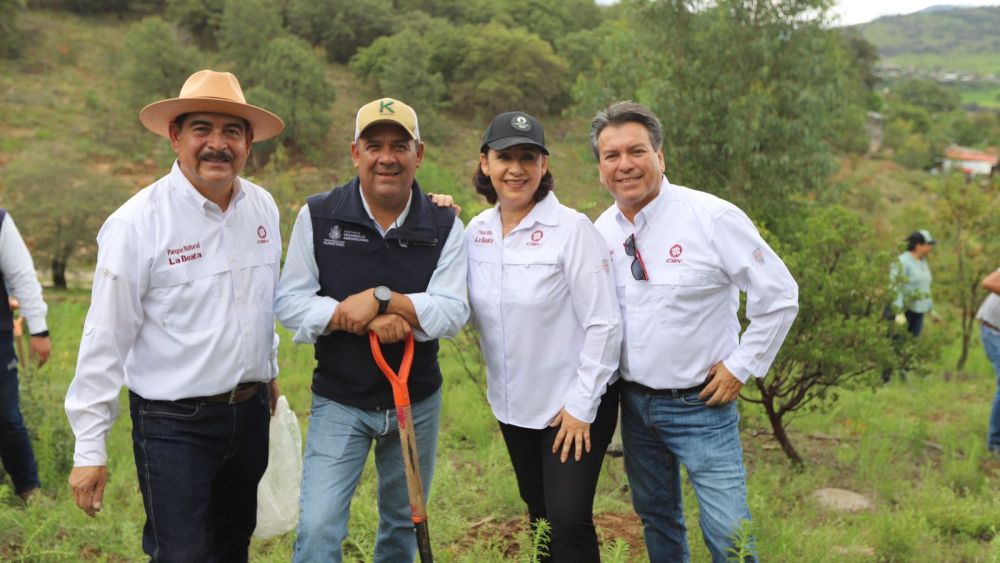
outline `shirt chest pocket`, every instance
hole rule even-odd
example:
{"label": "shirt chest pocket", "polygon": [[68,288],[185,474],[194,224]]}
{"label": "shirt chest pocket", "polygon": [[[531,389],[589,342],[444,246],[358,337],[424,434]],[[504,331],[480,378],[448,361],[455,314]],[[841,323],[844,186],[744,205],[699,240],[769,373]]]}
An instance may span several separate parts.
{"label": "shirt chest pocket", "polygon": [[251,262],[249,268],[244,270],[245,274],[249,275],[250,283],[250,304],[260,311],[267,313],[273,312],[273,307],[275,288],[276,267],[277,259],[273,254],[258,253]]}
{"label": "shirt chest pocket", "polygon": [[154,319],[169,331],[192,331],[210,329],[223,324],[222,305],[222,293],[224,273],[214,272],[207,269],[190,269],[184,270],[154,272],[151,276],[147,299],[152,301],[149,313],[159,312],[159,319]]}
{"label": "shirt chest pocket", "polygon": [[654,287],[655,308],[658,312],[658,321],[668,326],[682,326],[695,324],[705,316],[707,308],[716,292],[724,290],[724,284],[714,279],[709,272],[690,271],[664,273],[657,276],[657,283]]}
{"label": "shirt chest pocket", "polygon": [[502,269],[502,300],[509,302],[528,304],[543,303],[556,299],[567,291],[562,265],[557,262],[555,258],[543,259],[527,263],[504,263]]}

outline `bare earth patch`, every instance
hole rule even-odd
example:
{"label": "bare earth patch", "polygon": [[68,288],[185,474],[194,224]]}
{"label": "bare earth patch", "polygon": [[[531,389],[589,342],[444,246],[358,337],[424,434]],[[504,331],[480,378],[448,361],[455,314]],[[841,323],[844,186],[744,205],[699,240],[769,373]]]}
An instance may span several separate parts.
{"label": "bare earth patch", "polygon": [[[471,524],[467,533],[458,543],[458,551],[463,551],[477,543],[485,543],[501,546],[505,557],[513,558],[520,552],[521,548],[519,541],[527,531],[528,522],[526,515],[502,519],[489,517]],[[645,553],[641,520],[633,513],[616,513],[606,512],[593,515],[600,545],[612,543],[618,538],[623,539],[630,547],[630,553]]]}

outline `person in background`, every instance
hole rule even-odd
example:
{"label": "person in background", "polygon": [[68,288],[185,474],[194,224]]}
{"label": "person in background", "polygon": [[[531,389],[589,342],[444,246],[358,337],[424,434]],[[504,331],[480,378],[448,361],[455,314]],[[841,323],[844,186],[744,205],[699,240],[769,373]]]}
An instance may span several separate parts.
{"label": "person in background", "polygon": [[295,342],[314,344],[317,363],[312,376],[312,406],[304,454],[299,523],[293,558],[296,563],[342,561],[342,544],[347,535],[351,502],[374,443],[378,485],[379,524],[374,550],[374,562],[397,563],[414,560],[417,546],[405,478],[397,417],[391,387],[376,365],[370,347],[369,332],[376,333],[388,364],[399,367],[407,334],[412,333],[416,341],[409,388],[422,484],[426,500],[430,497],[440,417],[442,375],[438,362],[438,339],[456,335],[468,318],[466,278],[467,265],[462,224],[453,209],[437,207],[424,195],[414,176],[425,154],[415,110],[397,99],[383,98],[359,108],[351,153],[357,176],[346,184],[310,197],[300,211],[293,228],[276,303],[277,317],[294,335]]}
{"label": "person in background", "polygon": [[268,461],[269,422],[278,396],[277,338],[273,308],[281,255],[279,212],[270,193],[240,176],[254,142],[277,136],[285,126],[280,118],[263,109],[247,104],[236,76],[204,69],[188,77],[178,97],[149,104],[138,115],[145,128],[169,140],[177,158],[169,173],[133,196],[108,218],[98,234],[98,254],[90,307],[84,325],[76,373],[65,398],[65,409],[76,438],[74,465],[69,480],[78,507],[91,517],[101,510],[107,477],[106,437],[118,413],[118,395],[123,384],[128,387],[134,458],[146,515],[142,545],[152,561],[247,561],[250,537],[256,525],[257,487]]}
{"label": "person in background", "polygon": [[906,238],[907,250],[899,255],[891,270],[891,278],[898,291],[891,309],[898,315],[903,315],[903,318],[897,318],[897,322],[905,321],[908,332],[914,337],[919,337],[923,329],[925,317],[934,308],[931,293],[932,274],[927,259],[937,242],[927,230],[919,230],[912,233]]}
{"label": "person in background", "polygon": [[990,292],[978,310],[976,317],[981,323],[981,338],[985,352],[992,364],[997,378],[997,391],[994,397],[988,435],[988,449],[993,456],[1000,459],[1000,268],[982,280],[982,287]]}
{"label": "person in background", "polygon": [[545,547],[551,561],[572,563],[599,562],[600,556],[592,515],[593,500],[604,456],[617,423],[618,397],[617,373],[622,330],[606,243],[586,216],[561,204],[556,197],[542,125],[533,116],[517,111],[497,114],[485,133],[473,182],[476,190],[495,206],[471,220],[465,235],[469,258],[469,296],[487,368],[488,399],[501,430],[532,525],[544,517],[551,524],[551,542]]}
{"label": "person in background", "polygon": [[[610,249],[624,329],[620,368],[623,448],[634,508],[641,518],[650,562],[681,562],[690,560],[683,510],[680,467],[685,466],[698,500],[702,535],[715,563],[729,561],[742,525],[750,521],[736,398],[751,377],[765,377],[798,312],[798,286],[780,258],[765,242],[744,211],[714,195],[670,183],[665,175],[662,122],[641,103],[615,102],[597,114],[591,122],[590,139],[600,178],[616,202],[594,222]],[[741,291],[746,293],[747,328],[743,331],[738,313]],[[752,553],[744,561],[757,561],[752,535],[743,546]]]}
{"label": "person in background", "polygon": [[[30,335],[29,346],[30,359],[39,367],[45,364],[51,352],[51,343],[46,322],[47,308],[28,248],[9,213],[4,209],[0,209],[0,457],[5,471],[11,477],[16,495],[26,501],[41,487],[35,457],[29,435],[20,410],[18,369],[19,360],[15,350],[15,321],[13,313],[14,303],[20,308],[21,317],[27,320]],[[13,304],[10,298],[16,299]]]}

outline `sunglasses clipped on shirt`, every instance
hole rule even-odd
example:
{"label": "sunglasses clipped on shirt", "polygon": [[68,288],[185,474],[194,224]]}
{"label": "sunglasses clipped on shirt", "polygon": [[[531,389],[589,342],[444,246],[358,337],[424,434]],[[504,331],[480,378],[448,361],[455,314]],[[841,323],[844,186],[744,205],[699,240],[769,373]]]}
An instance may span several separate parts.
{"label": "sunglasses clipped on shirt", "polygon": [[635,243],[635,234],[633,233],[625,240],[623,244],[626,255],[633,258],[630,268],[633,278],[638,281],[648,281],[649,279],[641,254],[638,250]]}

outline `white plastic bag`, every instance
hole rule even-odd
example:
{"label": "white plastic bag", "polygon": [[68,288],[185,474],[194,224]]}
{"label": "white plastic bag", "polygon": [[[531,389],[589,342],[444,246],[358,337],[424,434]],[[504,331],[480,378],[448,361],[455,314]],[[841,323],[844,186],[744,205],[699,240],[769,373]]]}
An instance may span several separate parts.
{"label": "white plastic bag", "polygon": [[296,526],[298,521],[302,466],[301,435],[297,418],[290,409],[286,397],[283,395],[278,398],[275,412],[270,421],[270,438],[268,465],[258,487],[257,525],[253,535],[259,539],[265,539],[286,533]]}

